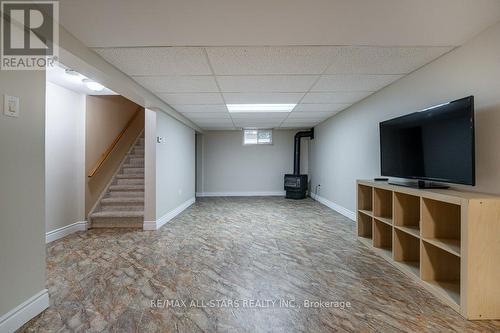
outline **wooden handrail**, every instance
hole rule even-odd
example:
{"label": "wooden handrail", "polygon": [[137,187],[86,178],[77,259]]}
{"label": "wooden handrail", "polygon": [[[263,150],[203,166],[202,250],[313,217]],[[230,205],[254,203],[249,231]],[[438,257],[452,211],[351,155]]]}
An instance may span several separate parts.
{"label": "wooden handrail", "polygon": [[118,135],[111,144],[104,152],[99,159],[94,167],[88,175],[88,179],[94,176],[107,159],[109,157],[116,146],[125,133],[131,126],[134,121],[142,111],[142,108],[138,108],[135,114],[133,115],[124,128]]}

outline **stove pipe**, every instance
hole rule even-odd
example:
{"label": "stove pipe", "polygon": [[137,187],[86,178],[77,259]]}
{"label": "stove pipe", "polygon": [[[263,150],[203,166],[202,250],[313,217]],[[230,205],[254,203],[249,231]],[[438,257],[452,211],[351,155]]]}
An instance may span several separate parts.
{"label": "stove pipe", "polygon": [[302,131],[295,134],[294,147],[294,169],[293,174],[296,175],[300,175],[300,148],[301,138],[305,137],[309,137],[310,139],[314,139],[314,128],[312,128],[308,131]]}

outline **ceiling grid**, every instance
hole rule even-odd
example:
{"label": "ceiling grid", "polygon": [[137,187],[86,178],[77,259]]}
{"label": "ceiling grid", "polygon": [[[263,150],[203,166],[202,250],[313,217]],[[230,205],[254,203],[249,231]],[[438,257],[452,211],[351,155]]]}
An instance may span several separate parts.
{"label": "ceiling grid", "polygon": [[[254,46],[250,47],[186,47],[96,48],[98,53],[195,123],[203,129],[272,128],[306,128],[317,124],[397,80],[410,72],[449,51],[450,47],[309,46]],[[255,112],[230,114],[225,106],[229,104],[298,104],[290,113],[259,113]]]}

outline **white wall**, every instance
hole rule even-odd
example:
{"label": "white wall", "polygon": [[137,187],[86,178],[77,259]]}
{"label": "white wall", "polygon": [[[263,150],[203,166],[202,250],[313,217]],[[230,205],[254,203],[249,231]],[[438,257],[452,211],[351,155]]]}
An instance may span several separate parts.
{"label": "white wall", "polygon": [[[284,174],[293,172],[293,160],[294,134],[300,130],[273,130],[273,145],[243,145],[242,131],[209,131],[204,133],[202,137],[202,151],[197,154],[203,159],[202,166],[203,170],[201,179],[197,190],[200,195],[211,195],[224,194],[228,195],[249,194],[270,194],[279,195],[283,193],[283,180]],[[303,140],[301,146],[301,173],[307,173],[308,140]]]}
{"label": "white wall", "polygon": [[156,136],[160,136],[166,138],[165,143],[156,143],[156,218],[160,219],[188,201],[194,199],[195,195],[195,131],[175,119],[161,112],[156,112]]}
{"label": "white wall", "polygon": [[203,192],[203,171],[204,173],[203,166],[203,143],[204,137],[200,134],[196,134],[195,142],[196,156],[195,154],[196,164],[196,179],[195,177],[196,183],[196,193],[200,193]]}
{"label": "white wall", "polygon": [[37,294],[38,306],[32,309],[36,310],[32,315],[36,314],[48,305],[48,295],[45,289],[45,207],[44,199],[45,189],[44,133],[45,125],[45,71],[0,71],[0,96],[7,94],[20,97],[20,118],[7,117],[3,113],[3,101],[0,116],[0,285],[0,332],[11,331],[8,325],[29,319],[21,316],[16,318],[10,317],[3,321],[2,316]]}
{"label": "white wall", "polygon": [[145,109],[144,129],[145,143],[145,192],[144,196],[145,204],[144,211],[145,229],[148,229],[147,224],[151,225],[150,230],[156,230],[156,151],[157,149],[156,132],[157,112],[149,109]]}
{"label": "white wall", "polygon": [[51,231],[81,221],[85,220],[85,95],[77,93],[47,81],[46,94],[46,131],[45,135],[46,155],[45,173],[46,177],[46,233]]}
{"label": "white wall", "polygon": [[313,193],[317,184],[321,184],[319,195],[350,210],[355,211],[355,180],[361,178],[369,179],[379,175],[380,171],[378,124],[382,121],[434,105],[470,95],[475,95],[476,109],[476,163],[477,187],[462,187],[470,190],[500,194],[500,152],[498,148],[500,140],[500,22],[461,47],[447,54],[324,122],[315,128],[316,138],[311,145],[310,167]]}

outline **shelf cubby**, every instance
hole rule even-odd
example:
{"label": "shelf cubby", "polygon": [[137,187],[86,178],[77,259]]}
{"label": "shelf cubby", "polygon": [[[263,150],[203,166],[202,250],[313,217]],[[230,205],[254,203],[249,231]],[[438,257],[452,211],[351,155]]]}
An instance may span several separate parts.
{"label": "shelf cubby", "polygon": [[500,196],[448,189],[422,189],[403,187],[378,181],[366,180],[358,180],[357,206],[358,236],[359,241],[381,257],[405,273],[405,277],[414,281],[466,318],[472,320],[500,320],[500,305],[498,296],[500,269],[498,262],[500,247],[498,236],[500,232]]}
{"label": "shelf cubby", "polygon": [[407,233],[397,229],[394,229],[394,242],[393,246],[394,260],[404,267],[404,268],[418,277],[420,276],[420,242],[419,238]]}
{"label": "shelf cubby", "polygon": [[374,188],[373,193],[373,216],[383,222],[390,224],[392,224],[392,191],[387,190],[378,188]]}
{"label": "shelf cubby", "polygon": [[456,256],[460,256],[461,228],[461,206],[456,204],[439,201],[427,198],[422,198],[422,238],[433,245]]}
{"label": "shelf cubby", "polygon": [[398,229],[402,231],[410,234],[417,237],[420,237],[420,197],[403,193],[394,192],[394,216],[393,218],[394,224]]}
{"label": "shelf cubby", "polygon": [[392,258],[392,227],[384,223],[374,219],[373,228],[373,245],[374,247],[382,250],[385,255]]}
{"label": "shelf cubby", "polygon": [[361,237],[368,239],[372,239],[372,218],[369,216],[360,212],[358,212],[358,236]]}
{"label": "shelf cubby", "polygon": [[369,186],[362,185],[358,185],[358,210],[360,210],[364,211],[370,215],[373,209],[372,206],[372,196],[373,188]]}
{"label": "shelf cubby", "polygon": [[455,304],[460,305],[460,258],[442,249],[424,241],[423,240],[421,250],[421,279],[431,285],[436,290]]}

